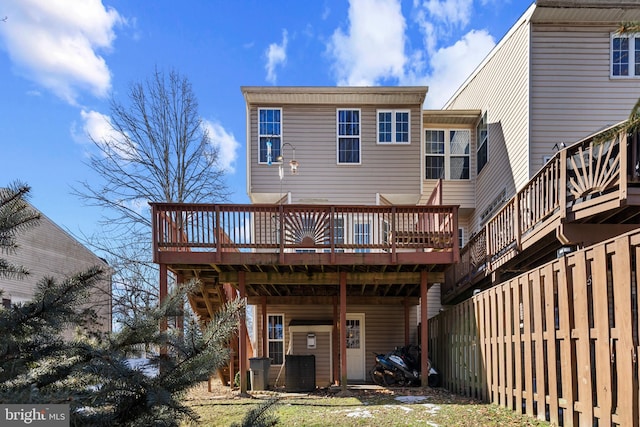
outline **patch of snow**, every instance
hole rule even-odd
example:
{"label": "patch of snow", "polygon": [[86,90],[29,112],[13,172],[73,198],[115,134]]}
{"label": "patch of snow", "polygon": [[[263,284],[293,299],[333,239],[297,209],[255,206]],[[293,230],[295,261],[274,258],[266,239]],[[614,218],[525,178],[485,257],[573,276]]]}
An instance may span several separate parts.
{"label": "patch of snow", "polygon": [[405,411],[405,413],[409,413],[409,412],[413,411],[413,409],[405,406],[399,405],[385,405],[385,408],[397,408],[401,409]]}
{"label": "patch of snow", "polygon": [[439,427],[439,425],[435,423],[428,421],[427,420],[427,425],[431,427]]}
{"label": "patch of snow", "polygon": [[420,402],[427,399],[427,397],[425,396],[399,396],[394,399],[404,403],[413,403]]}
{"label": "patch of snow", "polygon": [[150,359],[146,358],[131,358],[127,359],[127,363],[131,369],[142,371],[141,372],[145,375],[149,377],[156,377],[159,373],[158,366],[151,361]]}
{"label": "patch of snow", "polygon": [[434,404],[428,403],[426,403],[422,405],[427,409],[428,413],[432,414],[436,414],[441,408],[440,406]]}
{"label": "patch of snow", "polygon": [[348,412],[346,415],[349,417],[366,418],[372,418],[373,416],[370,411],[366,410],[356,410],[352,412]]}

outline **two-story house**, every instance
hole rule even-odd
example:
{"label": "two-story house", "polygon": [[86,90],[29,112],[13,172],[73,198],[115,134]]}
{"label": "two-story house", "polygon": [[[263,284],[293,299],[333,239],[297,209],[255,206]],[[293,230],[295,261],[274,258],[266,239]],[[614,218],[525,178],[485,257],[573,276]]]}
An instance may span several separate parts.
{"label": "two-story house", "polygon": [[[255,307],[253,355],[271,359],[268,384],[297,388],[287,383],[301,376],[288,371],[297,355],[314,357],[313,385],[368,381],[375,354],[387,352],[397,346],[426,341],[426,325],[431,304],[439,310],[439,292],[432,292],[430,302],[428,288],[444,280],[444,270],[458,259],[457,206],[442,204],[436,186],[428,191],[438,203],[418,205],[425,192],[422,170],[423,144],[423,105],[427,87],[243,87],[247,125],[247,189],[252,205],[187,205],[153,204],[156,248],[155,259],[160,265],[162,284],[169,270],[185,281],[196,276],[203,284],[202,292],[192,298],[192,305],[205,319],[212,315],[224,285],[231,284]],[[240,339],[239,358],[242,375],[246,349]],[[426,368],[426,344],[422,362]]]}

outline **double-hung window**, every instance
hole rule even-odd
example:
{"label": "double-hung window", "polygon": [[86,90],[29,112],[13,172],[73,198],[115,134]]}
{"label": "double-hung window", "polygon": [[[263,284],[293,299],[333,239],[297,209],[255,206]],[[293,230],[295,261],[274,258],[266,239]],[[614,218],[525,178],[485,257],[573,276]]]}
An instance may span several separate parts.
{"label": "double-hung window", "polygon": [[488,143],[487,120],[487,113],[485,112],[477,126],[476,132],[477,142],[477,172],[478,175],[488,161]]}
{"label": "double-hung window", "polygon": [[258,122],[259,158],[259,163],[263,163],[270,164],[277,161],[278,156],[280,156],[282,141],[282,110],[279,108],[259,108],[258,111],[259,124]]}
{"label": "double-hung window", "polygon": [[610,76],[615,78],[636,77],[640,77],[640,34],[611,34],[611,40],[610,59],[611,65],[610,72]]}
{"label": "double-hung window", "polygon": [[360,117],[360,109],[339,109],[337,112],[337,146],[338,164],[360,164],[361,160]]}
{"label": "double-hung window", "polygon": [[456,180],[469,179],[470,149],[470,130],[441,130],[427,129],[425,136],[425,151],[426,155],[425,164],[425,179],[439,179]]}
{"label": "double-hung window", "polygon": [[[343,217],[334,217],[333,222],[333,241],[335,246],[342,245],[345,243],[345,222]],[[331,243],[330,236],[327,235],[325,238],[325,245],[329,246]],[[344,248],[336,248],[334,252],[344,252]],[[325,252],[330,252],[330,249],[325,249]]]}
{"label": "double-hung window", "polygon": [[389,144],[393,143],[400,144],[406,144],[410,143],[410,112],[407,110],[377,110],[377,142],[380,144]]}
{"label": "double-hung window", "polygon": [[[370,223],[354,223],[354,243],[359,246],[368,246],[370,243]],[[355,252],[368,252],[371,250],[368,248],[360,247],[356,248]]]}
{"label": "double-hung window", "polygon": [[268,356],[271,360],[271,364],[276,365],[282,365],[284,361],[284,315],[280,314],[271,314],[267,316],[268,346]]}

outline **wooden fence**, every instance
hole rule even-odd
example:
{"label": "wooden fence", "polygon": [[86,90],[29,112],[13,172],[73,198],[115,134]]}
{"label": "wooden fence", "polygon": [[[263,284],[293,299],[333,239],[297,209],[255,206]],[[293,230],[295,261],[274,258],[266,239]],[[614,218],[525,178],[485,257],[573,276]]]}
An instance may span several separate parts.
{"label": "wooden fence", "polygon": [[454,392],[504,406],[516,411],[564,426],[640,426],[638,354],[640,350],[638,308],[640,301],[637,278],[640,268],[640,231],[634,231],[597,245],[572,253],[485,291],[429,320],[429,345],[431,358],[443,376],[443,386]]}

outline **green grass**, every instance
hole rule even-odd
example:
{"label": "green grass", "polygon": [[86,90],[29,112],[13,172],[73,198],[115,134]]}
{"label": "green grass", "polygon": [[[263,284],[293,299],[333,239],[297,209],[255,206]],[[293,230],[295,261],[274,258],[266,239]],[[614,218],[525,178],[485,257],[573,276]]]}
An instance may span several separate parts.
{"label": "green grass", "polygon": [[[419,397],[422,393],[421,389],[403,389],[405,390],[359,391],[352,397],[338,397],[328,394],[299,395],[283,397],[273,411],[280,426],[395,426],[548,426],[548,423],[516,414],[497,405],[483,404],[474,400],[451,394],[442,390],[426,390],[422,400],[404,403],[395,399],[410,393]],[[200,416],[197,426],[228,426],[235,422],[240,422],[247,410],[272,396],[264,395],[257,395],[253,398],[227,397],[214,399],[197,397],[189,400],[190,405]]]}

